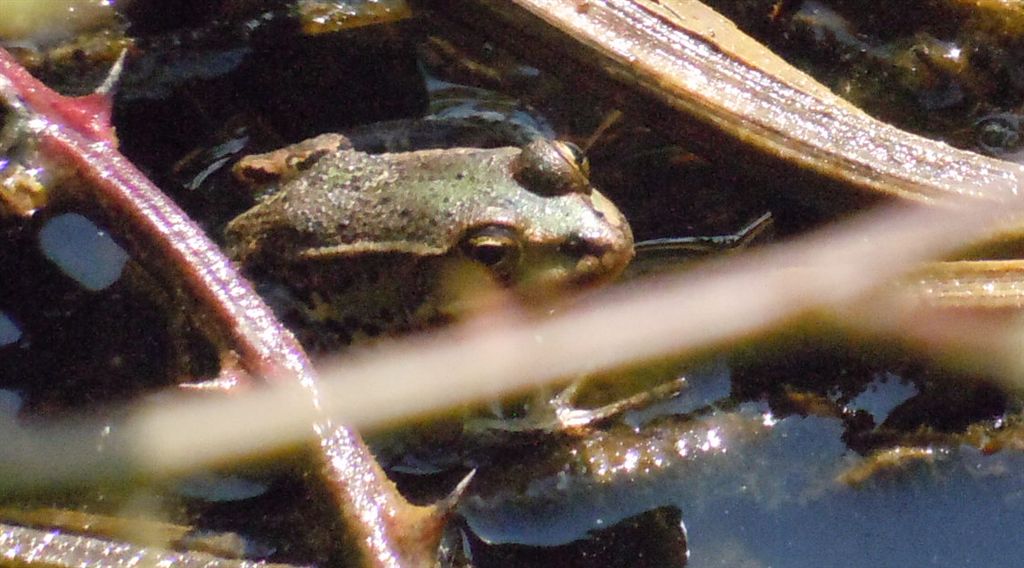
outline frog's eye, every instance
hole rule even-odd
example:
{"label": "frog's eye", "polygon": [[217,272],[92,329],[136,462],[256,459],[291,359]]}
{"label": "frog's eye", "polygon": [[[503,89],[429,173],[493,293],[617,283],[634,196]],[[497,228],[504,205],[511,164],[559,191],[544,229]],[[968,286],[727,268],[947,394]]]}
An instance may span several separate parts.
{"label": "frog's eye", "polygon": [[476,230],[466,235],[462,240],[461,249],[465,256],[495,270],[508,271],[517,264],[521,251],[521,245],[517,234],[511,228],[495,225]]}
{"label": "frog's eye", "polygon": [[539,195],[552,196],[573,193],[589,194],[591,190],[589,179],[589,164],[580,148],[574,144],[567,142],[538,139],[525,146],[512,164],[513,175],[518,182],[529,190]]}
{"label": "frog's eye", "polygon": [[581,148],[574,143],[566,141],[554,141],[553,144],[558,152],[562,155],[564,159],[575,167],[584,177],[589,178],[590,172],[590,166],[589,161]]}

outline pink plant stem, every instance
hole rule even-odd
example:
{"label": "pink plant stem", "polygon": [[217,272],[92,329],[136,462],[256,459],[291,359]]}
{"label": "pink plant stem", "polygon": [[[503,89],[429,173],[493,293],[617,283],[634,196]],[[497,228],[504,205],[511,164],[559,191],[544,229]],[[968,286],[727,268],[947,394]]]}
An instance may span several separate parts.
{"label": "pink plant stem", "polygon": [[[298,342],[204,232],[170,199],[115,148],[113,132],[95,95],[78,99],[61,96],[33,77],[6,51],[0,48],[0,94],[10,106],[23,105],[29,115],[27,123],[47,160],[74,171],[85,187],[85,197],[100,204],[112,220],[122,223],[123,232],[140,257],[158,258],[169,268],[188,297],[192,297],[239,354],[241,365],[249,373],[273,382],[297,381],[310,395],[311,404],[320,409],[316,372]],[[413,528],[403,524],[416,510],[395,489],[357,433],[324,417],[312,427],[318,437],[320,465],[339,508],[367,566],[409,566],[408,545]]]}

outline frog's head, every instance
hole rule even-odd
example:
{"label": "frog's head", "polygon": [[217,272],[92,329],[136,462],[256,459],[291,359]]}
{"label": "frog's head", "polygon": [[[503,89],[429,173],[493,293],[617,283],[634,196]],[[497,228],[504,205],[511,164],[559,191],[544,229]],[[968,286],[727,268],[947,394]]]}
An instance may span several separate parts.
{"label": "frog's head", "polygon": [[[385,255],[407,264],[442,258],[441,266],[470,271],[437,273],[444,288],[473,290],[476,276],[490,277],[522,295],[532,297],[606,282],[619,275],[634,255],[631,229],[617,207],[590,186],[586,161],[577,147],[563,142],[537,140],[522,148],[460,148],[379,155],[348,151],[331,154],[282,186],[278,192],[233,220],[225,230],[231,256],[250,266],[258,265],[289,279],[312,268],[336,263],[353,273],[368,269],[356,263],[366,258],[372,267]],[[428,272],[436,264],[417,264]]]}
{"label": "frog's head", "polygon": [[485,266],[508,286],[526,295],[585,287],[606,282],[618,276],[633,257],[633,236],[627,221],[615,205],[590,185],[588,163],[579,148],[570,143],[538,139],[511,156],[507,163],[517,193],[514,200],[497,190],[492,192],[493,202],[478,209],[473,221],[460,236],[458,251],[462,256]]}

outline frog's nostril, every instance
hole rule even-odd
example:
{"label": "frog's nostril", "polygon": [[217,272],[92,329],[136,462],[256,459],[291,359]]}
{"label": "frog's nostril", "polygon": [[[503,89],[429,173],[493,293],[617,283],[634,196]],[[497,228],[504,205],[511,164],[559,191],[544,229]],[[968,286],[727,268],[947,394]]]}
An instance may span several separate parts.
{"label": "frog's nostril", "polygon": [[559,248],[560,252],[568,257],[575,259],[574,281],[578,284],[597,284],[611,280],[619,275],[632,258],[632,240],[628,238],[611,240],[605,239],[588,239],[575,235],[566,239]]}
{"label": "frog's nostril", "polygon": [[560,247],[561,253],[576,260],[577,264],[576,268],[578,272],[596,273],[604,271],[602,267],[603,261],[615,252],[615,246],[608,243],[576,237],[569,237]]}
{"label": "frog's nostril", "polygon": [[559,247],[560,252],[568,256],[579,258],[586,256],[600,256],[600,252],[596,250],[595,244],[588,241],[577,235],[573,235],[564,240]]}

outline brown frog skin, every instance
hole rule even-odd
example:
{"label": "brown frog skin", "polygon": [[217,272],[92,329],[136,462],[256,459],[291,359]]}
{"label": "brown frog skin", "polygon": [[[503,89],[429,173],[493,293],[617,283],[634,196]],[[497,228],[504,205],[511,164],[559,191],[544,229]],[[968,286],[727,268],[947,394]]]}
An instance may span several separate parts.
{"label": "brown frog skin", "polygon": [[540,139],[522,148],[459,148],[373,155],[349,149],[344,136],[328,134],[273,152],[242,159],[235,168],[236,177],[249,182],[272,182],[271,194],[227,224],[226,235],[228,253],[259,281],[280,283],[292,300],[286,319],[298,320],[300,328],[316,328],[316,347],[333,347],[363,336],[419,328],[461,314],[465,294],[454,293],[490,280],[523,299],[598,284],[616,277],[633,257],[633,238],[627,222],[615,206],[589,185],[587,163],[575,145]]}

